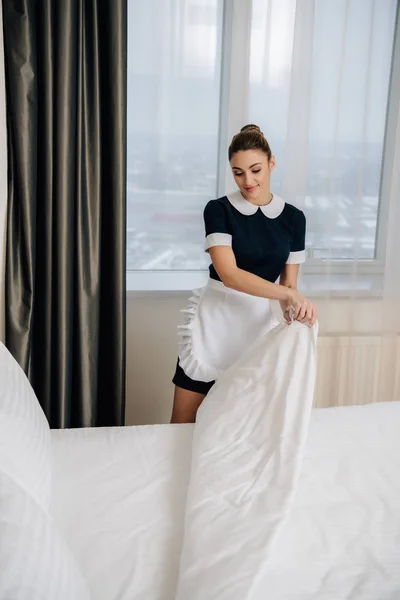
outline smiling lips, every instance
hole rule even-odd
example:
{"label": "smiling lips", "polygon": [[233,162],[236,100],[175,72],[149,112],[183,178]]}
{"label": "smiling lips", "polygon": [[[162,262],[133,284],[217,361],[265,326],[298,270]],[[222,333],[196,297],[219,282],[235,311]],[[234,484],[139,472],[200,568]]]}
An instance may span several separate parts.
{"label": "smiling lips", "polygon": [[254,191],[257,187],[258,186],[253,186],[251,187],[245,187],[246,192],[250,192]]}

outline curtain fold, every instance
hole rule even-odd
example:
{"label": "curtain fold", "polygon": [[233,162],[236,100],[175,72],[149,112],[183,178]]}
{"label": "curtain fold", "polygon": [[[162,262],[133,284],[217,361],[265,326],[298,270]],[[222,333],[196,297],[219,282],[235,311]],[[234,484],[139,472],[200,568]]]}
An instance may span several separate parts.
{"label": "curtain fold", "polygon": [[9,167],[7,263],[6,282],[6,344],[28,375],[52,427],[121,425],[124,421],[125,393],[125,355],[126,119],[126,2],[122,0],[50,0],[14,2],[3,0]]}
{"label": "curtain fold", "polygon": [[7,143],[6,120],[5,97],[4,51],[2,13],[2,2],[0,1],[0,341],[4,343],[5,339],[5,273],[6,235],[7,207]]}

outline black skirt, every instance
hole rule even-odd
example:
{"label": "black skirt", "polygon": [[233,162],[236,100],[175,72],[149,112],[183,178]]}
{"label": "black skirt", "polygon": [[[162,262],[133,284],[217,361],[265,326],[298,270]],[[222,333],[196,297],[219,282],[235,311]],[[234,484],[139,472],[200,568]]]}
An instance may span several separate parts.
{"label": "black skirt", "polygon": [[187,376],[181,367],[178,358],[175,374],[172,381],[175,385],[181,388],[194,392],[206,395],[214,384],[215,381],[206,382],[194,380]]}

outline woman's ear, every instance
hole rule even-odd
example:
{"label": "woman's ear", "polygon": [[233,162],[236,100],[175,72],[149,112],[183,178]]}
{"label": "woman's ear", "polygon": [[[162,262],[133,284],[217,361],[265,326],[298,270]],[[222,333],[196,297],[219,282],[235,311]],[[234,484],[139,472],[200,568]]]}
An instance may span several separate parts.
{"label": "woman's ear", "polygon": [[269,169],[271,173],[275,168],[276,166],[276,162],[275,157],[276,156],[272,155],[270,160],[269,163]]}

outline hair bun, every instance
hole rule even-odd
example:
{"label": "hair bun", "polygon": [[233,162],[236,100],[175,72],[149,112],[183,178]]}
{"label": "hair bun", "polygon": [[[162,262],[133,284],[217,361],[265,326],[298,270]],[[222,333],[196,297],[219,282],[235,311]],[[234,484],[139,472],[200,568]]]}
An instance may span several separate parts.
{"label": "hair bun", "polygon": [[240,131],[241,133],[245,131],[256,131],[261,134],[262,134],[261,130],[260,129],[257,125],[253,124],[248,124],[243,127],[242,127]]}
{"label": "hair bun", "polygon": [[257,125],[253,124],[248,124],[241,128],[240,132],[234,135],[228,150],[229,163],[235,153],[250,150],[259,150],[265,154],[270,162],[272,156],[271,149],[263,133]]}

